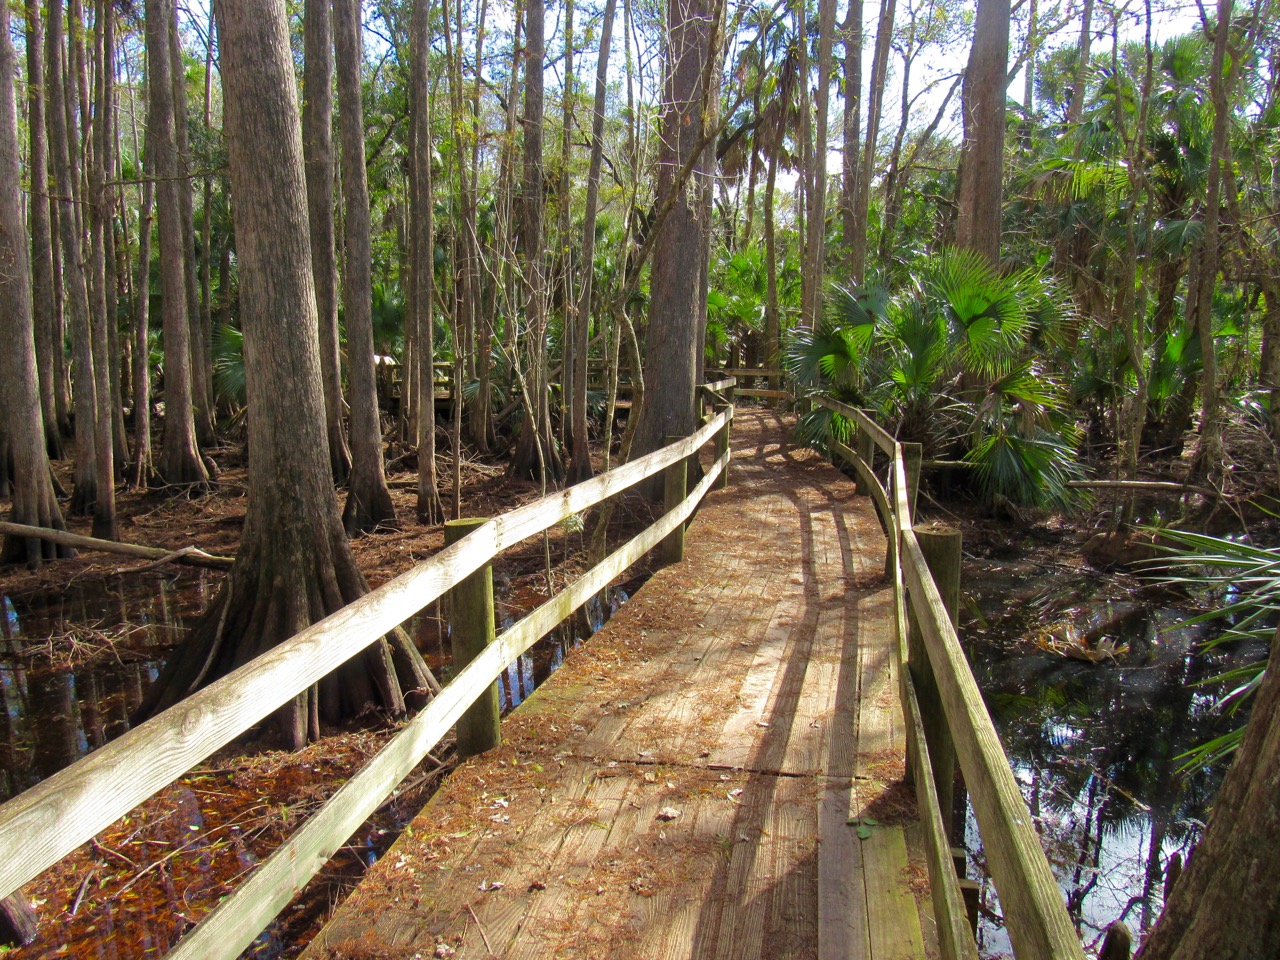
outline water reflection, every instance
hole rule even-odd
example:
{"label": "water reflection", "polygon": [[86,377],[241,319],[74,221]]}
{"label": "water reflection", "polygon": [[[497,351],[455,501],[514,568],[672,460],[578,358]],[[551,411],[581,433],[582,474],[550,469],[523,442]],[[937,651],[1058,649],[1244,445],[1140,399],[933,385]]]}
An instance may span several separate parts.
{"label": "water reflection", "polygon": [[20,793],[127,730],[129,714],[138,704],[166,654],[184,633],[183,620],[204,607],[208,594],[210,575],[195,572],[173,577],[112,578],[75,584],[56,595],[0,596],[2,647],[0,651],[0,801]]}
{"label": "water reflection", "polygon": [[[1117,578],[1067,577],[1052,572],[1002,579],[995,575],[970,578],[975,604],[963,633],[976,677],[1042,837],[1071,914],[1086,945],[1096,944],[1109,922],[1123,918],[1139,939],[1155,922],[1163,903],[1163,876],[1173,855],[1186,855],[1202,833],[1205,814],[1225,772],[1221,766],[1182,774],[1180,755],[1243,722],[1241,715],[1226,719],[1215,709],[1222,690],[1214,685],[1193,687],[1235,665],[1255,661],[1261,652],[1236,643],[1203,654],[1198,647],[1207,629],[1178,626],[1188,614],[1141,593],[1135,583],[1127,595],[1115,596]],[[1010,949],[990,884],[984,881],[984,911],[979,943],[985,956],[1007,953]],[[1088,656],[1065,656],[1056,641],[1063,636],[1087,649],[1116,651],[1092,663]],[[970,810],[965,840],[976,868],[983,869],[981,845]]]}

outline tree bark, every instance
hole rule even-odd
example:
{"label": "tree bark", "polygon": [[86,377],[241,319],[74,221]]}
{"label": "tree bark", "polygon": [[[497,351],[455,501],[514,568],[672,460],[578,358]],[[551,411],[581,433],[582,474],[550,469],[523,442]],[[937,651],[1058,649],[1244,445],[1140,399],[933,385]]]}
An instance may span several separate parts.
{"label": "tree bark", "polygon": [[994,264],[999,264],[1002,209],[1002,186],[1010,9],[1009,0],[979,0],[974,38],[962,88],[964,127],[964,139],[960,164],[957,227],[957,246],[979,252]]}
{"label": "tree bark", "polygon": [[1066,122],[1069,127],[1081,122],[1089,72],[1090,51],[1092,38],[1092,17],[1094,6],[1094,0],[1084,0],[1081,22],[1081,32],[1078,48],[1076,70],[1072,85],[1072,93],[1066,116]]}
{"label": "tree bark", "polygon": [[863,26],[863,0],[850,0],[842,32],[844,47],[843,71],[844,79],[844,92],[841,210],[846,263],[850,276],[855,276],[855,266],[860,262],[865,262],[865,228],[861,234],[862,251],[860,259],[854,247],[860,232],[857,215],[860,139]]}
{"label": "tree bark", "polygon": [[418,470],[417,515],[422,522],[432,524],[441,522],[443,515],[435,458],[434,345],[434,249],[435,245],[433,217],[428,69],[430,46],[429,0],[413,0],[411,34],[410,110],[414,129],[410,170],[411,275],[413,286],[413,311],[417,332],[418,393],[416,398]]}
{"label": "tree bark", "polygon": [[29,223],[31,238],[32,305],[41,405],[48,455],[55,460],[64,456],[62,437],[68,425],[59,423],[57,402],[55,365],[62,363],[61,350],[56,350],[54,337],[53,244],[49,196],[48,145],[44,57],[44,33],[39,0],[26,0],[26,43],[30,184]]}
{"label": "tree bark", "polygon": [[[595,96],[593,110],[591,146],[582,239],[582,278],[574,331],[575,388],[572,401],[573,445],[569,481],[575,483],[590,479],[593,473],[588,445],[587,392],[589,330],[593,291],[595,233],[602,162],[608,64],[612,33],[616,10],[616,0],[606,0],[603,17],[597,63]],[[606,423],[606,444],[611,425]]]}
{"label": "tree bark", "polygon": [[94,443],[97,486],[92,530],[94,536],[103,539],[117,539],[118,533],[115,511],[115,461],[108,325],[115,320],[114,271],[108,268],[108,233],[112,228],[112,199],[106,184],[112,169],[112,132],[110,112],[110,74],[114,61],[111,49],[114,45],[113,17],[104,0],[98,0],[94,37],[95,117],[93,127],[93,150],[88,172],[89,188],[90,258],[92,275],[91,332],[94,367],[95,420]]}
{"label": "tree bark", "polygon": [[854,285],[860,284],[865,280],[871,183],[874,171],[889,54],[892,40],[895,11],[895,0],[882,0],[870,80],[868,88],[869,98],[866,132],[862,148],[862,159],[857,178],[857,191],[853,217],[853,237],[850,255],[850,272]]}
{"label": "tree bark", "polygon": [[[659,229],[651,269],[649,321],[644,364],[647,398],[639,416],[631,455],[642,455],[662,447],[666,437],[690,434],[696,425],[694,395],[700,376],[702,345],[699,336],[705,322],[706,300],[699,298],[703,250],[699,226],[710,214],[691,199],[696,190],[683,187]],[[712,0],[671,0],[667,12],[667,66],[661,118],[656,196],[669,199],[676,186],[676,178],[702,144],[704,109],[707,92],[707,65],[714,60],[716,9]]]}
{"label": "tree bark", "polygon": [[[30,253],[22,216],[15,90],[16,55],[10,37],[10,5],[0,3],[0,340],[5,345],[0,351],[0,433],[6,434],[13,466],[11,515],[13,522],[64,529],[63,517],[54,494],[45,440],[36,358],[33,320]],[[0,549],[0,563],[23,562],[34,569],[43,560],[71,554],[69,550],[37,540],[7,537]]]}
{"label": "tree bark", "polygon": [[552,433],[547,383],[547,353],[546,348],[547,304],[546,256],[544,251],[543,196],[544,173],[542,156],[544,109],[545,0],[529,0],[526,13],[524,151],[523,224],[521,242],[524,252],[524,290],[528,331],[523,339],[525,352],[523,377],[526,407],[511,465],[512,474],[540,479],[544,484],[562,479],[563,469]]}
{"label": "tree bark", "polygon": [[348,350],[348,365],[351,409],[350,438],[352,465],[342,521],[349,535],[370,531],[381,525],[394,525],[396,518],[385,476],[380,418],[375,381],[372,318],[372,262],[370,208],[365,160],[361,75],[363,45],[360,0],[335,0],[333,7],[341,147],[341,170],[345,248],[343,283],[343,298]]}
{"label": "tree bark", "polygon": [[803,274],[803,299],[801,323],[811,329],[820,317],[822,308],[825,258],[828,108],[830,80],[832,69],[832,51],[835,28],[835,0],[819,0],[818,81],[814,109],[815,140],[809,181],[806,262]]}
{"label": "tree bark", "polygon": [[1269,958],[1280,956],[1280,858],[1274,854],[1280,839],[1280,804],[1276,804],[1276,790],[1280,780],[1280,670],[1276,669],[1275,651],[1280,648],[1280,639],[1272,638],[1272,658],[1254,702],[1243,741],[1217,795],[1204,836],[1167,901],[1162,916],[1140,952],[1139,960],[1209,960],[1213,958]]}
{"label": "tree bark", "polygon": [[70,509],[73,514],[89,514],[93,509],[98,494],[94,443],[96,415],[88,292],[81,256],[81,233],[76,210],[79,178],[73,159],[79,153],[72,142],[74,132],[67,121],[74,118],[74,79],[63,75],[64,18],[61,0],[50,0],[46,35],[50,98],[49,120],[61,250],[64,312],[72,346],[73,407],[75,419],[75,468],[73,493]]}
{"label": "tree bark", "polygon": [[[149,693],[141,712],[149,715],[224,674],[362,594],[367,589],[344,533],[331,479],[325,441],[326,431],[297,97],[284,0],[263,0],[254,4],[220,1],[214,5],[219,28],[232,194],[236,209],[248,404],[249,492],[244,531],[236,562],[217,597]],[[396,714],[404,711],[407,697],[423,693],[434,684],[428,670],[402,630],[380,641],[279,712],[284,742],[294,748],[319,735],[320,722],[349,720],[371,703]]]}
{"label": "tree bark", "polygon": [[177,179],[175,185],[179,203],[183,257],[183,279],[186,302],[186,315],[190,329],[192,411],[197,443],[201,446],[210,446],[216,443],[213,396],[211,330],[206,326],[200,305],[194,218],[194,195],[188,125],[187,86],[175,5],[173,16],[166,19],[172,100],[175,168]]}
{"label": "tree bark", "polygon": [[333,215],[334,175],[332,148],[332,112],[333,60],[331,0],[307,0],[304,18],[304,95],[302,121],[312,259],[319,324],[320,353],[329,456],[333,481],[338,484],[346,482],[352,465],[343,419],[337,302],[337,280]]}
{"label": "tree bark", "polygon": [[154,156],[159,234],[164,362],[164,433],[158,472],[165,484],[200,490],[208,484],[208,474],[197,449],[193,400],[191,330],[189,326],[180,173],[175,133],[170,22],[177,18],[172,0],[146,0],[146,38],[149,94],[148,145]]}

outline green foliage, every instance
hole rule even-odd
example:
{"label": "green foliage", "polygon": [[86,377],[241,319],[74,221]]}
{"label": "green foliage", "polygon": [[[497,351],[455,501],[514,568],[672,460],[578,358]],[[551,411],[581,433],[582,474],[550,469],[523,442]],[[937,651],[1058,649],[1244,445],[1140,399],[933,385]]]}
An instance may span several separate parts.
{"label": "green foliage", "polygon": [[233,409],[244,406],[247,401],[245,369],[243,349],[244,343],[243,333],[238,326],[228,323],[214,324],[213,335],[213,366],[216,400],[220,406]]}
{"label": "green foliage", "polygon": [[[1187,623],[1227,621],[1222,633],[1205,644],[1207,650],[1227,642],[1246,640],[1270,645],[1280,616],[1280,550],[1259,547],[1240,540],[1225,539],[1188,531],[1160,530],[1161,537],[1178,545],[1169,549],[1169,557],[1151,565],[1166,582],[1177,583],[1208,596],[1216,606]],[[1205,683],[1232,683],[1236,684],[1219,702],[1218,709],[1234,715],[1260,685],[1268,662],[1264,660],[1213,677]],[[1244,730],[1243,726],[1200,746],[1185,755],[1187,770],[1203,767],[1232,754],[1240,744]]]}
{"label": "green foliage", "polygon": [[[785,365],[799,392],[831,396],[852,405],[872,408],[893,425],[899,438],[925,443],[932,452],[960,452],[973,467],[979,494],[990,503],[1063,508],[1074,502],[1066,483],[1081,476],[1074,449],[1078,438],[1063,386],[1036,360],[1035,342],[1050,340],[1072,311],[1053,284],[1036,270],[1002,275],[971,252],[946,250],[919,263],[913,281],[893,296],[884,287],[833,288],[827,299],[827,313],[812,330],[799,330],[788,340]],[[841,434],[846,426],[829,414],[816,412],[803,419],[801,437],[819,445],[829,430]]]}

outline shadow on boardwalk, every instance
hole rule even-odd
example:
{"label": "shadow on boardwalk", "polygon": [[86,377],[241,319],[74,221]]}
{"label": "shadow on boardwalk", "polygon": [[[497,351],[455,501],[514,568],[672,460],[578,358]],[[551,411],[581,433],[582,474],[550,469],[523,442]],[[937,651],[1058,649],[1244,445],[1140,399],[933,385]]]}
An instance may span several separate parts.
{"label": "shadow on boardwalk", "polygon": [[[505,745],[461,766],[343,906],[304,956],[394,959],[437,956],[527,958],[891,958],[924,956],[916,894],[928,894],[906,852],[914,811],[900,782],[904,757],[889,593],[882,579],[884,541],[868,500],[853,496],[852,484],[818,456],[789,446],[787,422],[770,411],[747,411],[737,419],[729,489],[711,495],[688,530],[685,562],[662,570],[505,723]],[[852,817],[877,821],[860,840]]]}

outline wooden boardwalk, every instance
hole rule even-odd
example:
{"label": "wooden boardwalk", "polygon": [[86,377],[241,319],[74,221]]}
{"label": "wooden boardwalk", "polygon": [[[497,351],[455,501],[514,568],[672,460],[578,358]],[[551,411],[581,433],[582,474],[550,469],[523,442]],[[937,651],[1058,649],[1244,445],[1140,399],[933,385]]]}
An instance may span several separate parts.
{"label": "wooden boardwalk", "polygon": [[688,531],[685,562],[662,570],[504,724],[504,745],[456,770],[310,946],[304,957],[397,960],[416,958],[724,958],[730,960],[798,958],[892,960],[929,956],[931,919],[925,866],[912,852],[917,828],[912,792],[902,784],[904,743],[883,536],[869,499],[853,496],[853,484],[812,453],[793,449],[786,441],[788,423],[768,411],[742,411],[735,423],[729,489],[711,494]]}

